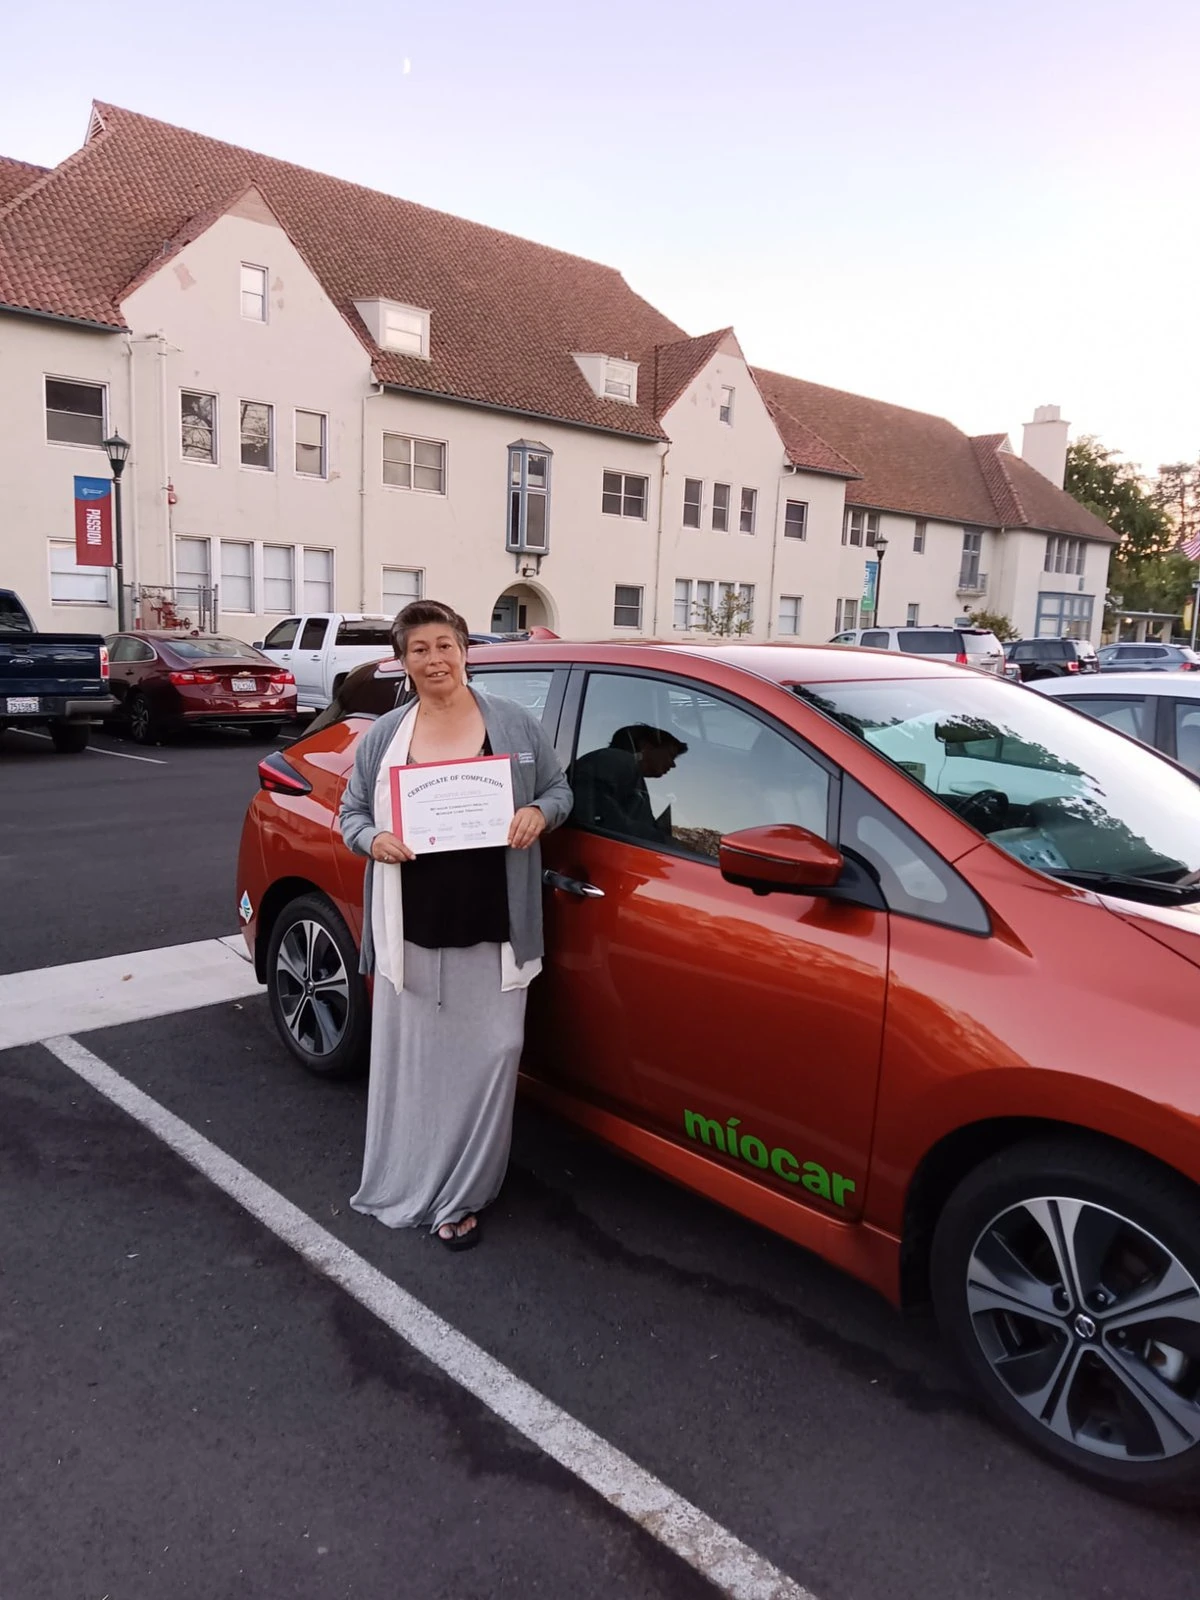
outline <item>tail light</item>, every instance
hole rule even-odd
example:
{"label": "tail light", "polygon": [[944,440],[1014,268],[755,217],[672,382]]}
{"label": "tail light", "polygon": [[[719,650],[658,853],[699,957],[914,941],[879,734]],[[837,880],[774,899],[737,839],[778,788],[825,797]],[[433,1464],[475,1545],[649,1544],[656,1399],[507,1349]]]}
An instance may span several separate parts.
{"label": "tail light", "polygon": [[182,686],[200,684],[214,684],[220,681],[216,673],[209,671],[181,670],[168,673],[168,681],[175,686]]}
{"label": "tail light", "polygon": [[1067,669],[1068,673],[1077,673],[1080,669],[1080,664],[1078,659],[1070,659],[1067,663]]}
{"label": "tail light", "polygon": [[287,670],[279,669],[270,673],[270,683],[285,686],[293,685],[295,681],[293,673]]}
{"label": "tail light", "polygon": [[101,644],[100,649],[100,676],[102,681],[109,681],[110,677],[110,661],[109,652],[107,646]]}
{"label": "tail light", "polygon": [[312,785],[286,758],[282,752],[276,751],[270,753],[259,762],[258,769],[260,789],[269,793],[300,795],[311,793]]}
{"label": "tail light", "polygon": [[967,666],[969,664],[967,655],[964,651],[960,651],[956,656],[956,664],[963,666]]}

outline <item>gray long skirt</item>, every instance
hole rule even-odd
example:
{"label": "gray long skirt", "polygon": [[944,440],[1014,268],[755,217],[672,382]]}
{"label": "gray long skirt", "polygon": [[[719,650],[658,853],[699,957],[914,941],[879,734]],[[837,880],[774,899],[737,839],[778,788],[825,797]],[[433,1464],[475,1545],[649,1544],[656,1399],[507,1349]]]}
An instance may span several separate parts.
{"label": "gray long skirt", "polygon": [[496,1198],[504,1179],[510,1151],[514,1097],[524,1034],[526,990],[501,991],[501,950],[498,944],[482,944],[466,949],[430,950],[404,942],[404,990],[398,994],[390,982],[377,978],[374,991],[366,1137],[362,1182],[350,1205],[392,1227],[439,1227],[480,1211]]}

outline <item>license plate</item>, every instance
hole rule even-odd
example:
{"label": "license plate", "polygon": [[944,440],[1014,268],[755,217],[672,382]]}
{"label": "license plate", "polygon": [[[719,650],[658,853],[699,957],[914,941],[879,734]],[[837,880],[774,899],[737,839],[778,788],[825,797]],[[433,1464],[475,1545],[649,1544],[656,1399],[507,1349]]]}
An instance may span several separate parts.
{"label": "license plate", "polygon": [[24,714],[37,714],[40,709],[40,700],[35,697],[7,697],[6,709],[9,714],[17,715]]}
{"label": "license plate", "polygon": [[232,681],[232,687],[235,692],[249,693],[253,693],[257,692],[257,682],[255,678],[235,677]]}

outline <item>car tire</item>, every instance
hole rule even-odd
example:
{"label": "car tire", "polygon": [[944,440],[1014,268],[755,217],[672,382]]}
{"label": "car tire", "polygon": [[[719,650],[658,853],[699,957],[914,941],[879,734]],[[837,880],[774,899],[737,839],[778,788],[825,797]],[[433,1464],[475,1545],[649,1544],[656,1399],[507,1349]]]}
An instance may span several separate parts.
{"label": "car tire", "polygon": [[358,950],[342,917],[328,900],[316,893],[297,897],[274,920],[268,944],[266,982],[272,1016],[282,1041],[296,1060],[313,1075],[330,1079],[356,1076],[365,1069],[370,1033],[370,1011],[367,984],[358,970]]}
{"label": "car tire", "polygon": [[125,711],[126,723],[131,739],[138,744],[151,745],[160,743],[162,737],[161,726],[147,697],[140,692],[136,692],[126,700]]}
{"label": "car tire", "polygon": [[86,723],[55,722],[50,724],[50,735],[55,751],[63,754],[84,752],[89,745],[91,733],[90,725]]}
{"label": "car tire", "polygon": [[1139,1153],[1094,1138],[1020,1144],[984,1162],[954,1190],[939,1219],[932,1248],[931,1281],[939,1327],[990,1411],[1042,1453],[1109,1492],[1155,1506],[1200,1504],[1200,1193],[1186,1180]]}

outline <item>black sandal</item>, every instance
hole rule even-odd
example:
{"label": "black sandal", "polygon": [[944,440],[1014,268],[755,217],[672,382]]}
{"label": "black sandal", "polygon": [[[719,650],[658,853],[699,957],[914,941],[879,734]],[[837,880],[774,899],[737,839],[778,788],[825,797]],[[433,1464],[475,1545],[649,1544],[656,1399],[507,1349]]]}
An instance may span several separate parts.
{"label": "black sandal", "polygon": [[[473,1248],[478,1244],[481,1231],[481,1222],[476,1214],[469,1214],[457,1222],[442,1224],[435,1232],[435,1236],[444,1248],[453,1251],[465,1251]],[[474,1226],[462,1234],[457,1230],[468,1220],[473,1220]],[[454,1230],[449,1237],[443,1235],[442,1228],[449,1228]]]}

